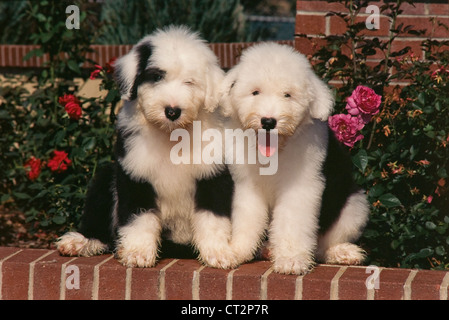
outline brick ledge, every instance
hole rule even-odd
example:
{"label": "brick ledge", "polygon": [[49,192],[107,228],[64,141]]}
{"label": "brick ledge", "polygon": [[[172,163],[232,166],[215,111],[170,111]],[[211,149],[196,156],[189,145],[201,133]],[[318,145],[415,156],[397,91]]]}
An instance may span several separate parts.
{"label": "brick ledge", "polygon": [[[271,263],[267,261],[257,261],[243,265],[234,270],[222,270],[205,267],[195,260],[181,259],[163,259],[153,268],[127,268],[121,265],[110,254],[88,258],[82,257],[62,257],[56,250],[32,249],[23,249],[11,247],[0,247],[0,299],[5,300],[22,299],[49,300],[97,299],[101,300],[114,299],[189,300],[280,300],[314,299],[327,300],[425,300],[448,300],[449,271],[437,271],[406,269],[382,268],[373,270],[368,267],[319,265],[310,273],[304,276],[282,275],[272,272]],[[366,283],[368,277],[379,279],[376,288],[368,289]]]}
{"label": "brick ledge", "polygon": [[[41,67],[50,60],[47,53],[40,57],[33,57],[25,61],[22,59],[31,51],[41,47],[38,45],[18,45],[0,44],[0,68],[4,67],[17,68],[32,68]],[[232,43],[210,43],[209,45],[213,52],[217,55],[221,67],[225,69],[230,68],[237,63],[242,50],[254,44],[256,42],[236,42]],[[112,58],[122,56],[129,52],[134,45],[96,45],[94,44],[89,47],[94,51],[86,54],[86,58],[94,61],[98,64],[103,66]],[[278,43],[293,46],[295,45],[295,40],[279,40]],[[93,68],[93,65],[86,63],[82,67],[89,68]]]}

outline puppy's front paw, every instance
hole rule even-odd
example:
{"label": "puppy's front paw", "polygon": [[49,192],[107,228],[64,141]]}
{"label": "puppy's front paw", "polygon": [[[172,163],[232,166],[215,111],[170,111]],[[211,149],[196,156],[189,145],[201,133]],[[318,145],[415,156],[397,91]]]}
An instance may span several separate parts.
{"label": "puppy's front paw", "polygon": [[278,273],[287,274],[291,274],[302,275],[307,273],[313,269],[314,264],[313,259],[307,256],[298,256],[294,257],[284,257],[275,259],[273,265],[274,271]]}
{"label": "puppy's front paw", "polygon": [[131,249],[124,246],[119,246],[116,253],[117,258],[124,266],[129,267],[152,267],[156,264],[157,254],[157,250],[153,250],[146,248],[141,248],[139,249],[135,248]]}
{"label": "puppy's front paw", "polygon": [[237,267],[238,263],[235,254],[229,246],[220,246],[222,247],[206,248],[200,248],[200,260],[205,264],[211,267],[225,269],[229,269]]}
{"label": "puppy's front paw", "polygon": [[107,250],[108,246],[100,241],[96,239],[89,239],[84,237],[81,233],[75,232],[69,232],[58,238],[57,243],[56,241],[56,246],[60,254],[70,256],[85,256],[87,257],[95,255],[99,255],[103,253]]}
{"label": "puppy's front paw", "polygon": [[325,253],[325,262],[331,264],[353,265],[357,265],[361,264],[364,260],[366,256],[366,252],[362,249],[356,245],[351,243],[342,243],[334,246],[328,249]]}
{"label": "puppy's front paw", "polygon": [[242,241],[234,241],[234,239],[231,243],[231,247],[233,252],[234,252],[236,263],[238,265],[248,262],[254,259],[258,250],[258,246],[249,246],[245,244],[248,244]]}

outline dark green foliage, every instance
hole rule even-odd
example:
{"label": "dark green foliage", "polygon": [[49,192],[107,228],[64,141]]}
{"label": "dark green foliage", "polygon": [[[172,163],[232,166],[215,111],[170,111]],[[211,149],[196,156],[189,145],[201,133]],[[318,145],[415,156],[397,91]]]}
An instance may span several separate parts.
{"label": "dark green foliage", "polygon": [[[357,171],[355,175],[357,182],[367,190],[368,198],[373,207],[370,221],[361,239],[362,246],[368,251],[368,263],[394,267],[449,268],[449,116],[449,41],[426,40],[421,45],[426,54],[425,59],[418,59],[419,53],[413,53],[409,46],[393,51],[393,44],[400,35],[415,35],[424,33],[411,26],[396,25],[396,17],[401,11],[401,4],[408,1],[390,1],[380,8],[381,13],[389,16],[392,22],[389,39],[369,37],[364,23],[356,23],[355,17],[368,5],[368,1],[342,1],[350,13],[328,13],[341,19],[348,26],[343,34],[325,37],[326,44],[313,55],[316,71],[328,81],[339,80],[342,85],[337,86],[337,98],[336,113],[345,113],[346,100],[357,85],[369,86],[382,96],[381,112],[361,131],[365,138],[355,145],[351,151]],[[382,53],[381,59],[369,61],[377,51]],[[403,82],[409,85],[399,86],[394,83]],[[436,27],[448,28],[436,22]]]}
{"label": "dark green foliage", "polygon": [[[71,119],[58,99],[66,94],[78,95],[80,83],[89,76],[80,67],[86,61],[85,54],[89,49],[89,36],[83,28],[68,30],[65,25],[66,10],[67,2],[28,2],[28,19],[41,31],[31,35],[30,39],[35,43],[41,45],[40,49],[31,52],[29,56],[49,54],[50,59],[43,69],[34,74],[30,74],[28,79],[24,76],[6,79],[1,81],[0,95],[2,99],[0,114],[0,130],[2,134],[0,140],[0,187],[1,203],[5,206],[15,207],[25,212],[28,221],[34,221],[36,228],[44,227],[48,230],[61,230],[77,225],[81,214],[87,185],[99,165],[111,160],[114,125],[114,109],[120,98],[110,74],[104,71],[100,74],[103,78],[102,86],[109,92],[104,99],[79,97],[82,114],[79,120]],[[53,172],[47,165],[55,150],[67,152],[71,164],[65,172]],[[36,179],[30,179],[27,175],[30,169],[25,166],[26,162],[32,158],[41,160],[40,173]],[[31,80],[36,85],[28,90],[23,86]],[[86,13],[80,15],[81,24],[85,21]]]}
{"label": "dark green foliage", "polygon": [[178,25],[182,24],[200,32],[203,38],[210,42],[228,42],[245,40],[243,8],[238,0],[155,0],[132,1],[118,0],[110,0],[103,4],[101,19],[103,26],[99,39],[99,43],[118,44],[133,44],[156,29],[172,24]]}

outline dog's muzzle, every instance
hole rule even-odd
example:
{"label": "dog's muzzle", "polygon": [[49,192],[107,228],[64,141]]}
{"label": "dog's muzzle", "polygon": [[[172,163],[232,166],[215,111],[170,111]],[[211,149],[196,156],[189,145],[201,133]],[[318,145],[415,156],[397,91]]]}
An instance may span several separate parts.
{"label": "dog's muzzle", "polygon": [[166,118],[172,121],[174,121],[179,118],[181,114],[181,109],[178,107],[174,107],[168,106],[166,107],[165,108],[165,114]]}

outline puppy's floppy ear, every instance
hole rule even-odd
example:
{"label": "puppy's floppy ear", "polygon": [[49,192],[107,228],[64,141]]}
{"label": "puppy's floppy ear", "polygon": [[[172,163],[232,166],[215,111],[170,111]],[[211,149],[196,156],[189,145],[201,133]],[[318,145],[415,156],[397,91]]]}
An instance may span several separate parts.
{"label": "puppy's floppy ear", "polygon": [[147,39],[143,39],[127,54],[117,60],[114,66],[115,67],[114,76],[119,88],[121,94],[121,98],[125,100],[133,100],[137,98],[137,89],[152,52],[151,44]]}
{"label": "puppy's floppy ear", "polygon": [[231,100],[231,91],[235,84],[237,80],[237,66],[235,66],[230,70],[228,71],[223,82],[222,83],[220,90],[220,103],[221,112],[224,116],[228,117],[232,115],[233,110]]}
{"label": "puppy's floppy ear", "polygon": [[208,71],[206,75],[206,92],[205,96],[204,107],[208,112],[212,112],[216,109],[219,104],[220,93],[220,89],[222,82],[224,78],[224,71],[217,65],[214,64],[209,66]]}
{"label": "puppy's floppy ear", "polygon": [[309,78],[309,82],[310,106],[310,113],[312,118],[317,119],[324,121],[327,121],[328,118],[332,113],[334,105],[334,98],[332,92],[324,82],[312,71]]}

